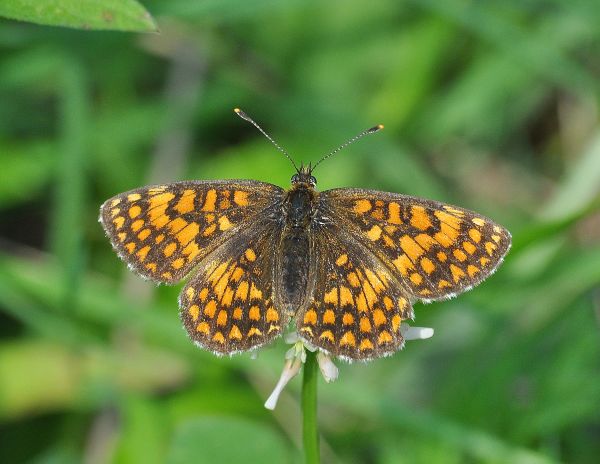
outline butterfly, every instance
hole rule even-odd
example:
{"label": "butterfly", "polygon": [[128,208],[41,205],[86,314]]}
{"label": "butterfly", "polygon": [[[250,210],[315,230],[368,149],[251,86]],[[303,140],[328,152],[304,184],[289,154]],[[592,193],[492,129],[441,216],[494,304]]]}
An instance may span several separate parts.
{"label": "butterfly", "polygon": [[381,130],[381,125],[368,129],[322,158],[317,164],[297,167],[291,157],[246,114],[237,108],[235,113],[255,126],[291,161],[295,169],[289,190],[254,180],[185,181],[137,188],[109,199],[101,206],[100,221],[116,252],[138,275],[159,283],[172,284],[190,276],[179,297],[180,317],[193,343],[217,354],[232,354],[258,348],[276,339],[293,322],[301,339],[338,358],[350,360],[368,360],[392,354],[404,346],[400,326],[413,316],[413,302],[447,299],[474,287],[495,271],[512,244],[508,230],[482,215],[456,206],[400,194],[352,188],[340,188],[318,192],[313,171],[320,162],[361,137]]}

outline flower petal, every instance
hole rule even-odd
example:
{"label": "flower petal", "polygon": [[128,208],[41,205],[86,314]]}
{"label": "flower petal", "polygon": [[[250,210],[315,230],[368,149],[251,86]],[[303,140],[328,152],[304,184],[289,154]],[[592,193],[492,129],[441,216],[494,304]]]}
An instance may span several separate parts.
{"label": "flower petal", "polygon": [[302,365],[302,361],[298,358],[292,360],[287,360],[279,380],[273,391],[269,397],[264,404],[265,408],[272,410],[275,408],[279,397],[283,389],[291,379],[297,375]]}
{"label": "flower petal", "polygon": [[337,379],[339,374],[339,370],[330,357],[326,354],[320,351],[317,355],[317,359],[319,367],[324,378],[327,383],[331,382]]}
{"label": "flower petal", "polygon": [[404,339],[408,341],[409,340],[426,339],[431,338],[434,334],[434,329],[426,327],[413,327],[406,324],[401,324],[401,333]]}

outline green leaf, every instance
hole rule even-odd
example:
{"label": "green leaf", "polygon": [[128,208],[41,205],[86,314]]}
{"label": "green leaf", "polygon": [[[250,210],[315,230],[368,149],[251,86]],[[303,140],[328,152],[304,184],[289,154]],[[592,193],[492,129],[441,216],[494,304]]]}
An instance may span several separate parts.
{"label": "green leaf", "polygon": [[144,7],[134,0],[4,0],[0,5],[0,15],[13,19],[48,25],[72,27],[82,29],[115,30],[149,32],[156,32],[157,28],[153,18]]}
{"label": "green leaf", "polygon": [[267,426],[258,423],[240,419],[223,417],[203,417],[183,423],[176,430],[167,460],[167,464],[180,464],[193,462],[197,464],[226,462],[251,463],[284,463],[290,461],[290,457],[282,438]]}

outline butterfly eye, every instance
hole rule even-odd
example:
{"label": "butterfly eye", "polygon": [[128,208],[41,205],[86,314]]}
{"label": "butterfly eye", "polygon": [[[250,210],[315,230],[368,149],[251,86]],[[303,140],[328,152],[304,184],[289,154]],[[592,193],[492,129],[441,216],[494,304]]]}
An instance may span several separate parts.
{"label": "butterfly eye", "polygon": [[314,186],[316,186],[317,182],[316,178],[314,176],[310,176],[310,183]]}
{"label": "butterfly eye", "polygon": [[299,181],[299,177],[298,174],[294,174],[291,178],[291,182],[293,183],[297,183]]}

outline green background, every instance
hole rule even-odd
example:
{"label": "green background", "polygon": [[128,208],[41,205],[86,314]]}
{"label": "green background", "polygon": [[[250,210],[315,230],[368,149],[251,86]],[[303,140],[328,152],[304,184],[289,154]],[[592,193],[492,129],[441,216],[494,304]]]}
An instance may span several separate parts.
{"label": "green background", "polygon": [[[311,161],[367,127],[383,122],[387,129],[353,145],[321,165],[316,173],[320,189],[353,186],[413,194],[464,206],[496,219],[513,233],[513,248],[500,270],[477,289],[447,302],[415,306],[416,325],[436,328],[432,340],[409,342],[402,353],[366,364],[340,364],[340,379],[331,385],[319,380],[319,415],[324,463],[593,463],[600,457],[600,108],[600,8],[595,0],[396,1],[144,0],[160,34],[69,29],[0,19],[0,463],[75,463],[300,462],[299,378],[291,382],[274,413],[261,406],[280,375],[286,345],[281,341],[261,351],[256,361],[245,355],[220,359],[191,345],[180,324],[177,305],[179,286],[158,288],[131,274],[113,252],[97,220],[99,204],[114,194],[151,183],[185,179],[250,178],[287,186],[293,172],[289,162],[231,110],[238,105],[260,122],[297,160]],[[102,13],[115,29],[154,29],[151,17],[136,22],[118,12]],[[101,29],[92,19],[68,24]],[[29,2],[6,0],[8,6]]]}

